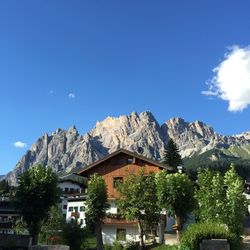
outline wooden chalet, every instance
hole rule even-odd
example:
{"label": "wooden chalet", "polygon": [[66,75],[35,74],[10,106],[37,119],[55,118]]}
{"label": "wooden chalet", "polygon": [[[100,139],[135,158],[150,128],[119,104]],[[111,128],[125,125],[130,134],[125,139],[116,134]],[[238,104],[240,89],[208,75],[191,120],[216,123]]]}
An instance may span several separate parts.
{"label": "wooden chalet", "polygon": [[116,205],[115,200],[120,196],[116,188],[118,183],[123,181],[126,177],[128,173],[138,173],[143,167],[145,171],[145,177],[151,173],[156,173],[162,170],[167,170],[172,171],[172,168],[167,166],[164,164],[129,151],[124,149],[120,149],[97,161],[85,168],[84,168],[78,172],[78,175],[88,178],[91,174],[98,173],[104,179],[107,185],[108,197],[110,205],[110,209],[107,212],[107,216],[104,220],[103,231],[103,237],[104,243],[110,244],[117,240],[122,241],[137,241],[139,238],[137,226],[137,221],[128,221],[120,217],[118,209]]}

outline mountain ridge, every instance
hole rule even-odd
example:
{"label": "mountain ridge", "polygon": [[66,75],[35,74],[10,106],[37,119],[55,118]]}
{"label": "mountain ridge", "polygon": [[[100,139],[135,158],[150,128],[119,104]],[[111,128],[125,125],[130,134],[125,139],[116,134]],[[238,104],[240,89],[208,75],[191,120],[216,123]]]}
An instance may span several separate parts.
{"label": "mountain ridge", "polygon": [[195,155],[199,155],[213,149],[217,149],[221,151],[225,154],[234,157],[244,157],[250,160],[250,131],[245,132],[234,136],[224,136],[216,133],[212,127],[200,121],[188,122],[179,117],[173,117],[160,125],[151,112],[147,111],[141,113],[133,112],[129,115],[124,115],[117,117],[108,117],[101,121],[97,121],[93,129],[81,136],[74,125],[67,130],[61,129],[56,129],[50,136],[47,132],[35,142],[15,166],[14,170],[7,174],[6,178],[10,181],[11,184],[16,185],[18,174],[27,171],[31,165],[37,164],[48,165],[52,167],[55,172],[62,173],[67,173],[75,169],[81,168],[121,148],[126,149],[156,160],[161,161],[163,157],[164,147],[170,137],[177,143],[182,157],[190,158]]}

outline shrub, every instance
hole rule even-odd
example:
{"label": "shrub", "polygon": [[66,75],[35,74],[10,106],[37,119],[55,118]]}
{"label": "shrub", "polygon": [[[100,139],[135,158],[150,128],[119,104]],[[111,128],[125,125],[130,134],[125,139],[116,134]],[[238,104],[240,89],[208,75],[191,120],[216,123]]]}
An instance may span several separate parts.
{"label": "shrub", "polygon": [[130,241],[126,243],[126,250],[138,250],[139,248],[139,242]]}
{"label": "shrub", "polygon": [[104,244],[104,250],[112,250],[112,245],[110,244]]}
{"label": "shrub", "polygon": [[63,243],[70,246],[70,250],[78,250],[80,249],[82,244],[84,241],[85,233],[84,229],[81,228],[81,225],[77,224],[77,222],[75,219],[72,223],[68,223],[64,225],[63,229],[62,234]]}
{"label": "shrub", "polygon": [[204,223],[199,223],[190,225],[184,232],[181,238],[181,250],[200,250],[199,245],[202,241],[204,239],[227,239],[230,245],[230,249],[233,250],[238,250],[242,249],[241,244],[241,240],[236,235],[231,233],[225,225],[211,222],[208,222]]}

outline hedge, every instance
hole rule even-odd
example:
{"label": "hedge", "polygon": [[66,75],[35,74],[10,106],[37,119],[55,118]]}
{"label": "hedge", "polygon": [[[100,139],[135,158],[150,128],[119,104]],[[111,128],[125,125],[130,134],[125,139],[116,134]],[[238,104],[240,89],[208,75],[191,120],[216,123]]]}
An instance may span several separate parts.
{"label": "hedge", "polygon": [[181,245],[180,249],[183,250],[199,250],[200,248],[199,246],[203,239],[227,239],[230,245],[230,249],[233,250],[238,250],[242,249],[241,241],[242,240],[235,235],[236,234],[231,233],[225,225],[212,222],[207,222],[205,223],[199,223],[190,225],[183,233],[181,239]]}

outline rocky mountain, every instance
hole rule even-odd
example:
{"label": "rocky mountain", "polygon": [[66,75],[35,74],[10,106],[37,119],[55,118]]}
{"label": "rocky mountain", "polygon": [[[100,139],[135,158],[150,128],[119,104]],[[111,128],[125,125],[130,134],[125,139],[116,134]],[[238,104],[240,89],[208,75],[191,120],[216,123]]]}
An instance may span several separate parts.
{"label": "rocky mountain", "polygon": [[59,173],[69,172],[75,169],[81,168],[120,148],[124,148],[138,153],[150,158],[161,160],[163,155],[164,145],[170,137],[178,144],[182,157],[190,157],[202,154],[213,149],[217,149],[226,155],[236,157],[242,157],[250,159],[250,132],[234,136],[222,136],[215,132],[213,128],[199,121],[191,122],[187,122],[180,118],[173,118],[166,121],[161,127],[151,112],[143,112],[140,114],[134,113],[122,116],[116,118],[108,117],[102,122],[97,122],[95,127],[88,133],[84,135],[80,135],[74,126],[66,130],[58,129],[50,135],[45,134],[37,140],[20,160],[13,171],[9,173],[6,177],[12,184],[16,184],[18,174],[27,170],[30,166],[38,163],[50,166]]}

